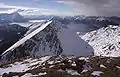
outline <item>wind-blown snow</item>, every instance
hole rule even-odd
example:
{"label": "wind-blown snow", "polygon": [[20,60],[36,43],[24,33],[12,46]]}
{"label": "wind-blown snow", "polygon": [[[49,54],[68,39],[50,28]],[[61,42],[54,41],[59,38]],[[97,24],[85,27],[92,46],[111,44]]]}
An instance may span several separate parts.
{"label": "wind-blown snow", "polygon": [[52,21],[47,22],[46,24],[44,24],[29,34],[17,42],[8,49],[3,53],[1,54],[3,55],[10,51],[11,51],[23,44],[24,42],[31,38],[38,33],[48,26],[51,22],[52,24]]}
{"label": "wind-blown snow", "polygon": [[80,75],[76,70],[68,69],[64,70],[60,69],[56,71],[63,72],[67,72],[68,74],[75,75]]}
{"label": "wind-blown snow", "polygon": [[86,61],[90,58],[81,57],[80,56],[79,60],[84,60]]}
{"label": "wind-blown snow", "polygon": [[94,55],[96,56],[100,56],[113,57],[119,57],[120,55],[120,27],[118,26],[109,25],[109,26],[105,28],[104,26],[103,28],[90,32],[89,32],[84,35],[83,36],[79,35],[81,38],[87,42],[93,47],[94,51]]}
{"label": "wind-blown snow", "polygon": [[40,73],[37,75],[32,75],[31,73],[27,73],[24,75],[20,77],[33,77],[45,75],[47,74],[45,71],[44,73]]}
{"label": "wind-blown snow", "polygon": [[20,77],[28,77],[37,76],[39,75],[32,75],[31,73],[27,73],[24,75]]}
{"label": "wind-blown snow", "polygon": [[28,21],[33,23],[36,22],[45,22],[47,20],[30,20]]}
{"label": "wind-blown snow", "polygon": [[92,69],[91,67],[86,64],[82,66],[84,67],[84,68],[82,72],[81,73],[87,72],[88,71]]}
{"label": "wind-blown snow", "polygon": [[93,71],[93,73],[90,73],[95,76],[101,76],[99,75],[104,73],[100,71],[99,71]]}
{"label": "wind-blown snow", "polygon": [[120,69],[120,66],[116,66],[116,68]]}
{"label": "wind-blown snow", "polygon": [[75,62],[74,62],[70,65],[75,66],[76,66]]}
{"label": "wind-blown snow", "polygon": [[108,68],[102,64],[101,63],[100,67],[104,68]]}
{"label": "wind-blown snow", "polygon": [[44,23],[38,22],[35,23],[31,25],[33,26],[30,26],[28,31],[26,32],[25,37],[27,35],[42,25]]}
{"label": "wind-blown snow", "polygon": [[[24,72],[28,70],[36,68],[46,61],[52,57],[50,56],[46,56],[38,59],[32,59],[32,58],[24,60],[23,62],[15,62],[14,64],[10,64],[9,67],[5,68],[0,68],[0,75],[5,74],[3,73],[16,72]],[[40,73],[40,75],[47,74],[45,73]],[[37,66],[35,67],[35,65],[39,65]],[[32,67],[33,65],[34,67]],[[23,77],[25,77],[24,75]],[[30,69],[30,67],[31,67],[31,68]]]}
{"label": "wind-blown snow", "polygon": [[43,73],[39,73],[40,77],[42,75],[46,75],[48,73],[45,72]]}
{"label": "wind-blown snow", "polygon": [[66,72],[72,75],[80,75],[77,71],[70,69],[66,69]]}

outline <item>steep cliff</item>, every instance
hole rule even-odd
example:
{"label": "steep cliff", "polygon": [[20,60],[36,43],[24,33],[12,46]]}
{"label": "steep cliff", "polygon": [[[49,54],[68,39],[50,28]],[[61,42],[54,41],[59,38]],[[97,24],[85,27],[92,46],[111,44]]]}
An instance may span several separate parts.
{"label": "steep cliff", "polygon": [[[63,50],[62,49],[61,44],[58,38],[58,34],[60,30],[60,23],[59,23],[55,21],[50,22],[49,20],[49,22],[45,22],[41,25],[40,23],[40,26],[37,22],[38,28],[32,31],[31,32],[31,33],[25,35],[25,37],[24,37],[19,41],[3,53],[3,58],[7,60],[12,60],[18,58],[29,56],[42,57],[40,56],[49,55],[60,55],[58,54],[62,53]],[[35,22],[33,25],[36,24]],[[5,52],[5,56],[4,54]]]}

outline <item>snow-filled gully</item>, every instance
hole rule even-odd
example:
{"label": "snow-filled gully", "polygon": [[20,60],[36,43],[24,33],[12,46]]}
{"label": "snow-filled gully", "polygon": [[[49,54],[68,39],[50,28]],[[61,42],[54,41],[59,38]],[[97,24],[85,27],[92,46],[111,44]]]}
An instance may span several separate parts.
{"label": "snow-filled gully", "polygon": [[52,23],[52,21],[48,21],[47,23],[42,25],[38,28],[29,34],[24,37],[13,45],[5,51],[3,52],[1,56],[5,55],[7,52],[12,51],[16,48],[23,44],[25,42],[29,39],[33,37],[33,36],[37,34],[44,29],[50,24]]}

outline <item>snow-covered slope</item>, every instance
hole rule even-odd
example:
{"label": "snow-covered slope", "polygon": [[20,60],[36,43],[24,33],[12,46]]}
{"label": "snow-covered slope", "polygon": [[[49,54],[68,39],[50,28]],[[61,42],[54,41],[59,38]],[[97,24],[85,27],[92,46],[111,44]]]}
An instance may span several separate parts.
{"label": "snow-covered slope", "polygon": [[36,30],[32,32],[20,40],[8,49],[1,55],[3,55],[9,51],[13,50],[18,47],[26,41],[41,31],[47,26],[51,23],[53,22],[51,21],[49,21],[49,22],[36,29]]}
{"label": "snow-covered slope", "polygon": [[3,64],[0,65],[0,76],[3,77],[67,77],[65,76],[70,77],[119,77],[120,75],[120,58],[115,58],[97,57],[92,56],[90,57],[83,57],[67,56],[63,56],[59,55],[61,56],[46,56],[39,58],[31,58],[29,57],[18,59],[14,61]]}
{"label": "snow-covered slope", "polygon": [[[43,63],[49,59],[50,59],[51,56],[46,56],[38,59],[34,59],[30,58],[25,60],[22,62],[15,62],[14,64],[10,64],[11,67],[5,68],[0,68],[0,76],[5,73],[14,72],[26,72],[26,71],[34,69],[42,65],[42,63]],[[38,65],[38,66],[37,67],[37,65]]]}
{"label": "snow-covered slope", "polygon": [[94,51],[94,55],[96,56],[100,56],[113,57],[119,57],[120,55],[120,26],[109,25],[108,27],[104,27],[94,31],[86,33],[86,34],[82,36],[83,35],[79,35],[81,38],[87,42],[93,47]]}
{"label": "snow-covered slope", "polygon": [[28,35],[29,34],[35,30],[36,29],[40,27],[43,23],[40,22],[36,23],[38,22],[34,23],[29,27],[27,28],[29,29],[24,36]]}
{"label": "snow-covered slope", "polygon": [[36,29],[36,25],[33,24],[35,27],[32,32],[27,33],[25,36],[26,37],[24,37],[8,49],[2,54],[3,58],[3,59],[12,60],[18,58],[29,56],[33,56],[40,57],[46,55],[59,55],[62,51],[61,44],[58,38],[58,35],[57,35],[60,29],[58,25],[57,26],[56,22],[52,21],[47,21],[49,22],[43,23],[42,26],[40,22],[39,24],[38,22],[37,27]]}

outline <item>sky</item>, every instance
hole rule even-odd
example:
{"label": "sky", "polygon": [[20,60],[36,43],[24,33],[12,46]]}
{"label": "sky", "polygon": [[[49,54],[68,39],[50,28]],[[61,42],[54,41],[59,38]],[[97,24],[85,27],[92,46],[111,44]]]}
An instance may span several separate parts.
{"label": "sky", "polygon": [[0,0],[0,13],[7,13],[18,12],[23,15],[52,15],[67,16],[80,15],[97,16],[119,16],[120,14],[120,0]]}

